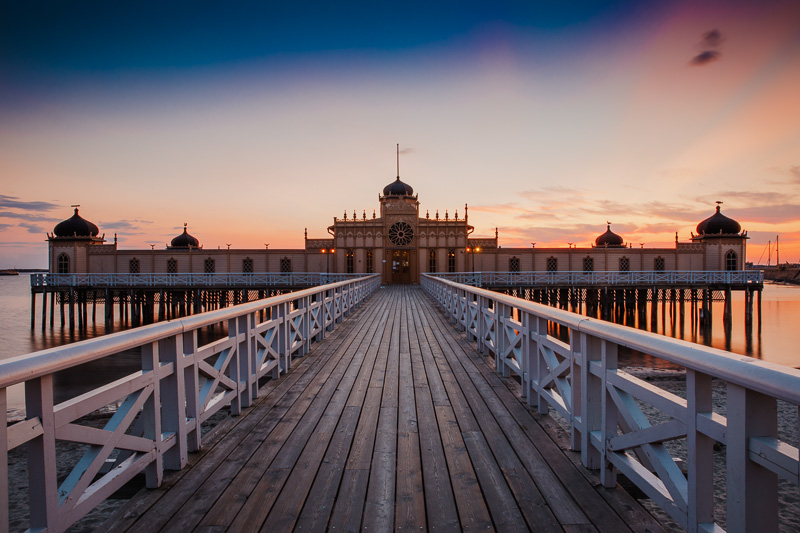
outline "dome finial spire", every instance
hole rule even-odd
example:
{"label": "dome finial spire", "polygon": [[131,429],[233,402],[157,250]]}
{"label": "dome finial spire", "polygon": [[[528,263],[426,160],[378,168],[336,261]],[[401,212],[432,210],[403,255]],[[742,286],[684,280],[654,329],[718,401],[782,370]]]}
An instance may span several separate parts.
{"label": "dome finial spire", "polygon": [[399,144],[398,142],[396,146],[397,152],[397,177],[399,180]]}

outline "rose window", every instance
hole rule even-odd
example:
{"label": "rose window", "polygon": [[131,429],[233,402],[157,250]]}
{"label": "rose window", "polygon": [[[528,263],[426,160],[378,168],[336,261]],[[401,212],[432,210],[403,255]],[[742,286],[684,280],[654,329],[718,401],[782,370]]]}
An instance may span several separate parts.
{"label": "rose window", "polygon": [[406,246],[410,244],[413,238],[413,229],[407,222],[395,222],[389,229],[388,236],[391,243],[396,246]]}

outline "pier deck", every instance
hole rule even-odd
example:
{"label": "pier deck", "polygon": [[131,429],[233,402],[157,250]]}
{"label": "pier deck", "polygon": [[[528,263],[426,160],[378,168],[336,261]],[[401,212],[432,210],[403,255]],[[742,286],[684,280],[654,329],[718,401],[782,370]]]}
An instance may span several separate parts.
{"label": "pier deck", "polygon": [[603,489],[595,475],[584,469],[551,418],[535,415],[520,399],[519,384],[494,373],[494,359],[481,356],[447,321],[419,286],[384,287],[281,379],[267,382],[254,406],[238,417],[225,420],[184,469],[167,475],[161,488],[143,491],[103,526],[106,531],[290,531],[322,530],[349,531],[426,530],[661,531],[659,524],[622,489]]}

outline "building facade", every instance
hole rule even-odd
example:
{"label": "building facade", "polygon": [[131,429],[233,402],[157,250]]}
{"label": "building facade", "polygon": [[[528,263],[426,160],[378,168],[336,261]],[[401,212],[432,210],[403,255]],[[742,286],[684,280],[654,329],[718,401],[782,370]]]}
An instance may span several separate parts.
{"label": "building facade", "polygon": [[334,219],[326,238],[309,238],[306,230],[303,249],[204,249],[197,238],[189,234],[187,226],[165,249],[125,250],[99,236],[99,228],[79,215],[77,207],[71,218],[59,223],[48,237],[50,273],[172,273],[293,272],[380,273],[384,283],[417,283],[424,272],[607,271],[715,271],[744,269],[747,234],[738,223],[722,214],[718,204],[714,215],[699,223],[689,242],[678,242],[677,234],[674,247],[654,248],[634,247],[608,228],[591,247],[521,248],[504,248],[498,245],[498,238],[476,239],[469,237],[474,229],[468,222],[468,207],[464,208],[463,216],[425,212],[421,217],[418,195],[398,177],[379,194],[379,210],[368,217],[365,209],[360,217],[355,213]]}

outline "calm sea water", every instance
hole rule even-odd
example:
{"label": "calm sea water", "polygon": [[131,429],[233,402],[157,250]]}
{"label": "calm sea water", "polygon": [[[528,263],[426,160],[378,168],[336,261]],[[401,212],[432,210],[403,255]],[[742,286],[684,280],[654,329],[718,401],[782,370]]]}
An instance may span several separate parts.
{"label": "calm sea water", "polygon": [[[749,333],[745,325],[743,293],[735,293],[732,308],[732,323],[729,331],[723,326],[723,302],[715,302],[713,312],[714,319],[710,332],[704,333],[702,328],[692,328],[689,305],[687,304],[683,327],[680,322],[680,315],[676,312],[674,321],[667,304],[667,316],[662,316],[659,304],[656,331],[666,335],[788,366],[800,368],[800,286],[767,284],[763,292],[761,325],[756,317]],[[88,330],[80,334],[61,327],[58,315],[55,328],[41,329],[41,297],[37,298],[36,328],[30,329],[30,286],[29,275],[0,276],[0,359],[5,359],[106,334],[101,305],[97,310],[98,324],[92,324],[90,317]],[[60,373],[55,377],[56,397],[64,399],[129,373],[139,365],[139,353],[133,351],[90,363],[88,367]],[[9,410],[16,413],[23,405],[22,387],[17,387],[9,393]],[[637,353],[628,361],[639,366],[663,367],[659,360]],[[633,323],[629,326],[650,329],[649,316],[642,324]],[[113,328],[117,332],[125,327],[117,322]]]}

